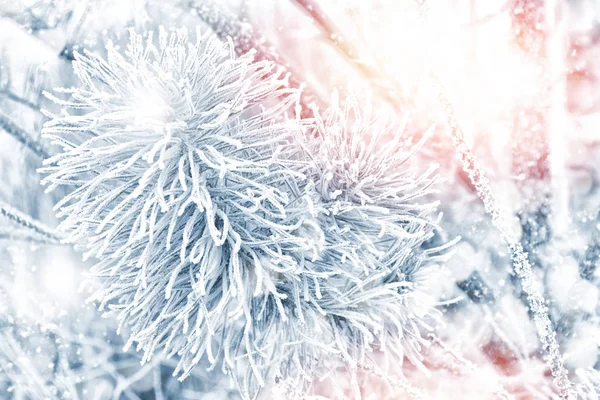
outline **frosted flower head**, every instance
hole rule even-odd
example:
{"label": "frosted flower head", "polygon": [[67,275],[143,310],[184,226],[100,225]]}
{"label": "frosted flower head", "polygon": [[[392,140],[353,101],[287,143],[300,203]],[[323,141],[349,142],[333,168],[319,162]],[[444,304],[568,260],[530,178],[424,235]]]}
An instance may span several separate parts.
{"label": "frosted flower head", "polygon": [[229,354],[241,351],[223,339],[235,327],[252,318],[248,305],[257,294],[277,296],[276,281],[297,272],[296,251],[305,251],[308,240],[294,234],[303,224],[304,206],[288,188],[290,182],[305,178],[300,174],[285,168],[275,160],[280,147],[296,125],[285,118],[287,110],[297,97],[268,62],[253,62],[252,55],[235,57],[231,43],[223,44],[211,36],[199,34],[192,44],[185,30],[168,33],[161,29],[157,43],[152,35],[145,39],[133,33],[125,55],[109,45],[107,62],[92,54],[76,55],[74,69],[82,84],[77,89],[65,90],[72,97],[69,101],[54,99],[72,114],[55,118],[47,123],[42,134],[63,148],[61,152],[47,161],[43,170],[48,190],[66,184],[74,189],[55,207],[63,220],[60,226],[70,240],[86,250],[86,256],[100,260],[91,270],[100,287],[92,297],[117,316],[130,335],[129,345],[136,341],[148,360],[157,349],[181,356],[180,368],[185,376],[206,354],[211,364],[224,357],[229,369],[235,364]]}
{"label": "frosted flower head", "polygon": [[[405,164],[422,143],[414,146],[410,138],[403,135],[405,122],[398,122],[383,113],[372,113],[370,96],[366,96],[365,101],[358,104],[357,93],[351,92],[345,97],[345,101],[341,105],[338,93],[334,91],[330,107],[322,114],[316,111],[315,119],[316,133],[318,140],[308,146],[314,163],[313,168],[316,175],[316,189],[324,201],[333,203],[337,200],[357,204],[377,204],[382,201],[387,203],[398,199],[412,188],[403,185],[411,181],[414,175]],[[423,137],[422,142],[428,138],[429,131]]]}
{"label": "frosted flower head", "polygon": [[[425,133],[416,145],[412,138],[404,136],[404,124],[387,117],[372,115],[369,98],[362,107],[356,101],[356,93],[350,92],[342,105],[336,92],[333,97],[330,108],[322,115],[316,110],[314,138],[299,138],[309,161],[305,173],[310,177],[308,190],[320,212],[320,219],[323,231],[327,233],[325,247],[340,253],[340,262],[344,263],[349,257],[362,267],[357,271],[364,272],[381,267],[379,259],[385,256],[391,240],[399,240],[404,243],[404,248],[420,245],[431,237],[436,226],[434,218],[437,203],[419,203],[420,199],[431,193],[437,177],[434,173],[437,166],[433,165],[426,171],[418,171],[407,162],[429,136],[431,130]],[[410,252],[404,255],[411,259],[418,255]],[[394,250],[394,258],[400,254],[401,250]]]}
{"label": "frosted flower head", "polygon": [[405,356],[417,365],[421,365],[420,350],[428,342],[421,335],[437,317],[433,298],[427,293],[426,284],[437,262],[444,260],[443,247],[431,248],[426,244],[437,226],[436,203],[420,202],[435,182],[434,167],[424,172],[412,169],[407,161],[420,145],[403,136],[403,126],[390,119],[380,118],[370,113],[368,100],[359,107],[354,93],[350,93],[344,104],[340,104],[336,93],[324,114],[315,111],[314,131],[310,135],[298,137],[299,146],[305,154],[306,163],[304,173],[310,178],[305,188],[313,200],[317,223],[324,234],[322,247],[317,257],[308,261],[306,268],[315,275],[314,283],[305,292],[303,298],[307,308],[322,316],[320,337],[331,338],[321,346],[327,350],[317,358],[321,364],[328,358],[338,357],[355,374],[359,365],[369,359],[371,352],[381,351],[401,363]]}

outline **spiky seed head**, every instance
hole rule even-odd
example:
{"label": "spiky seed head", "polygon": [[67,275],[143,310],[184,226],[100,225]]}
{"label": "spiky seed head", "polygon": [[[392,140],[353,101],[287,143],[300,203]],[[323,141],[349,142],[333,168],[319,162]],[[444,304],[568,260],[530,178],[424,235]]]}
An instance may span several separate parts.
{"label": "spiky seed head", "polygon": [[[180,369],[185,377],[204,355],[213,363],[224,358],[227,369],[233,369],[241,347],[231,336],[257,311],[249,309],[255,295],[274,296],[278,305],[286,297],[276,291],[279,278],[297,271],[297,260],[289,254],[306,252],[312,239],[295,234],[304,226],[305,207],[288,189],[291,182],[304,180],[302,174],[285,168],[275,160],[279,149],[296,125],[285,116],[297,97],[296,92],[286,88],[286,81],[269,62],[253,62],[251,54],[237,58],[230,43],[221,43],[212,36],[198,32],[193,44],[184,29],[169,33],[161,29],[157,40],[150,33],[146,39],[132,31],[130,43],[124,54],[109,45],[107,61],[89,53],[77,54],[73,65],[81,86],[65,91],[71,98],[65,101],[54,98],[68,114],[55,117],[44,126],[43,134],[63,149],[45,162],[45,182],[50,190],[62,185],[73,189],[56,207],[61,230],[69,235],[69,240],[84,248],[86,256],[98,259],[91,273],[100,286],[91,298],[100,301],[100,307],[116,315],[130,334],[129,344],[137,342],[147,361],[157,349],[181,356]],[[255,351],[248,341],[248,351]]]}
{"label": "spiky seed head", "polygon": [[314,129],[311,135],[302,137],[298,140],[310,161],[303,172],[307,175],[315,208],[319,210],[318,223],[325,236],[325,242],[318,257],[306,268],[329,278],[320,282],[318,295],[311,300],[326,316],[331,338],[337,338],[335,348],[350,365],[356,367],[371,350],[382,350],[400,360],[406,356],[417,365],[421,365],[420,349],[428,341],[421,336],[437,315],[432,297],[427,294],[426,283],[445,248],[427,248],[437,226],[436,204],[426,200],[436,180],[435,165],[425,171],[411,167],[412,156],[430,135],[431,131],[424,133],[418,141],[405,134],[405,123],[386,115],[371,112],[369,96],[362,106],[356,100],[359,94],[351,91],[342,103],[335,92],[329,108],[322,114],[316,109]]}

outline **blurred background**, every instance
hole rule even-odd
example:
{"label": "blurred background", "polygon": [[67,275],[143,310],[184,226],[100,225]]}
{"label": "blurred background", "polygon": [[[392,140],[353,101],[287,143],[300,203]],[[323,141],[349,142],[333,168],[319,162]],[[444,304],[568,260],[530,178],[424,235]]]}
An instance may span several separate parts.
{"label": "blurred background", "polygon": [[[412,0],[222,0],[0,0],[0,209],[15,210],[25,219],[19,221],[0,214],[0,399],[233,399],[237,396],[224,375],[200,367],[183,383],[170,376],[177,361],[157,358],[142,367],[135,349],[125,352],[115,321],[102,317],[86,299],[84,276],[87,266],[79,254],[48,236],[27,228],[28,224],[51,230],[57,223],[51,210],[61,193],[45,194],[37,170],[45,156],[55,150],[39,136],[47,113],[62,113],[42,92],[77,85],[71,69],[74,51],[88,50],[103,55],[108,41],[124,47],[130,26],[141,32],[164,26],[212,29],[219,36],[251,31],[251,41],[290,72],[319,107],[325,107],[333,89],[372,91],[374,109],[408,119],[407,129],[417,138],[432,125],[435,133],[416,156],[424,169],[436,164],[442,179],[433,198],[441,204],[439,243],[461,237],[450,261],[438,272],[429,289],[438,301],[443,323],[435,328],[432,346],[423,352],[428,373],[403,365],[402,374],[427,399],[558,399],[544,360],[527,300],[510,264],[510,256],[454,150],[450,129],[431,76],[433,72],[447,92],[468,144],[479,160],[504,217],[530,257],[536,279],[540,282],[568,371],[579,387],[581,399],[600,399],[599,325],[600,243],[600,3],[594,0],[453,0],[424,3]],[[367,399],[410,399],[401,388],[366,375],[360,388]],[[327,387],[316,385],[313,396],[334,396]]]}

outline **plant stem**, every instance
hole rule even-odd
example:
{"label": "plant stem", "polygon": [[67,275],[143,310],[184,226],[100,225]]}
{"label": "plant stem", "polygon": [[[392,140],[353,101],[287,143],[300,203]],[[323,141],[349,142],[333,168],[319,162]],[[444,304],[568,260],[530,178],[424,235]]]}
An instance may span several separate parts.
{"label": "plant stem", "polygon": [[15,94],[11,91],[7,89],[2,89],[4,90],[0,90],[0,96],[3,96],[10,100],[14,102],[25,106],[32,110],[37,112],[41,112],[39,106],[28,100]]}
{"label": "plant stem", "polygon": [[55,233],[53,229],[46,226],[40,222],[33,219],[29,216],[9,205],[1,201],[0,202],[0,215],[5,217],[31,232],[41,236],[55,243],[61,243],[61,237]]}
{"label": "plant stem", "polygon": [[381,80],[382,74],[371,66],[363,62],[359,62],[360,58],[360,52],[352,46],[350,42],[346,40],[334,23],[315,0],[292,0],[307,14],[313,19],[325,34],[330,41],[341,54],[350,61],[353,66],[363,75],[378,92],[383,99],[395,109],[398,110],[399,106],[399,96],[400,90],[396,84],[390,79]]}
{"label": "plant stem", "polygon": [[[500,233],[510,252],[514,271],[519,278],[525,292],[542,347],[548,358],[548,364],[550,368],[561,399],[575,399],[571,383],[563,363],[557,340],[548,313],[548,308],[540,290],[539,284],[535,279],[528,257],[521,244],[510,232],[508,223],[501,213],[488,181],[476,158],[464,141],[464,134],[458,122],[454,108],[447,97],[444,86],[433,73],[434,79],[437,83],[439,101],[443,107],[451,130],[454,146],[463,161],[463,170],[468,173],[469,177],[492,220],[493,225]],[[346,43],[341,33],[333,29],[333,24],[314,0],[294,0],[312,16],[317,24],[327,33],[330,38],[335,38],[335,43]],[[354,64],[357,56],[350,50],[349,44],[340,45],[335,46]],[[426,21],[428,4],[422,0],[417,2],[420,8],[422,21]],[[376,76],[367,66],[361,66],[361,70],[367,79]],[[385,96],[386,100],[390,101],[390,97]]]}
{"label": "plant stem", "polygon": [[0,129],[2,129],[19,142],[40,158],[45,159],[49,158],[49,152],[39,143],[35,140],[26,132],[11,120],[7,116],[0,112]]}

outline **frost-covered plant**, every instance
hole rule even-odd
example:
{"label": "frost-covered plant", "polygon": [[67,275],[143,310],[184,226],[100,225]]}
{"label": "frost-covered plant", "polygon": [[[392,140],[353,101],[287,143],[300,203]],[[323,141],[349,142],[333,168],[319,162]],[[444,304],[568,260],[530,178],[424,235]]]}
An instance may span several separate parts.
{"label": "frost-covered plant", "polygon": [[[278,296],[255,296],[250,308],[255,310],[251,323],[255,348],[262,357],[250,358],[250,367],[261,381],[268,373],[284,379],[281,386],[288,389],[287,397],[306,394],[316,379],[325,380],[341,394],[347,386],[338,379],[350,379],[354,395],[358,396],[360,375],[374,373],[391,380],[383,370],[385,365],[397,368],[406,357],[422,368],[420,351],[429,341],[421,335],[424,330],[431,330],[438,317],[432,297],[427,294],[425,285],[437,262],[444,259],[444,247],[432,248],[426,243],[434,236],[436,203],[419,200],[429,194],[436,179],[434,169],[421,173],[408,167],[409,159],[427,138],[427,133],[417,145],[404,135],[403,126],[387,117],[376,118],[368,108],[359,110],[353,93],[342,107],[335,97],[322,117],[315,109],[315,120],[304,120],[312,130],[298,132],[295,142],[284,149],[282,162],[301,172],[309,179],[295,182],[292,192],[305,193],[309,199],[307,212],[312,216],[296,233],[314,238],[316,247],[304,253],[298,275],[277,282]],[[243,339],[241,329],[234,337],[238,343]],[[311,389],[319,395],[319,384]],[[408,384],[400,384],[406,392]]]}
{"label": "frost-covered plant", "polygon": [[[181,358],[176,372],[186,377],[204,357],[230,374],[246,398],[281,378],[304,390],[320,370],[325,372],[346,364],[356,377],[357,367],[370,367],[369,351],[379,349],[401,361],[405,355],[418,365],[420,346],[425,342],[420,333],[434,315],[431,300],[420,287],[442,248],[426,249],[425,242],[433,236],[435,204],[418,203],[435,179],[431,170],[419,176],[403,165],[419,146],[402,137],[402,129],[360,113],[351,101],[342,109],[335,100],[324,118],[290,122],[285,114],[298,98],[269,62],[253,62],[251,54],[235,57],[231,43],[221,44],[213,36],[199,34],[195,43],[190,45],[185,30],[169,34],[162,30],[157,43],[133,33],[125,56],[109,45],[107,62],[92,54],[76,55],[74,66],[82,87],[65,91],[72,99],[55,101],[74,113],[54,118],[44,127],[44,135],[62,148],[62,152],[46,161],[48,191],[65,184],[74,188],[56,207],[67,240],[86,250],[85,256],[100,260],[91,270],[100,287],[91,297],[116,316],[129,333],[129,345],[137,342],[147,362],[158,349]],[[317,131],[306,135],[306,125]]]}
{"label": "frost-covered plant", "polygon": [[[187,398],[212,400],[225,399],[239,399],[234,390],[227,390],[228,385],[220,371],[209,372],[204,368],[196,368],[185,382],[181,383],[170,375],[177,362],[157,357],[140,368],[140,355],[132,350],[122,352],[123,340],[114,334],[114,321],[104,319],[86,306],[59,317],[42,317],[37,320],[22,318],[12,311],[3,314],[0,318],[0,391],[3,399],[66,399],[91,398],[99,400],[135,398],[180,398],[182,392],[187,392]],[[15,283],[7,279],[6,287]]]}
{"label": "frost-covered plant", "polygon": [[[355,383],[357,368],[374,368],[370,353],[381,350],[387,359],[401,364],[405,356],[421,367],[420,350],[427,342],[421,335],[422,330],[429,330],[437,314],[423,286],[436,263],[442,258],[444,247],[428,248],[427,242],[434,235],[436,204],[423,201],[436,179],[434,169],[421,173],[410,168],[407,161],[422,143],[412,143],[412,138],[403,136],[404,127],[390,118],[373,116],[369,106],[360,108],[356,102],[356,94],[351,93],[341,106],[335,93],[328,109],[322,116],[315,110],[314,130],[307,136],[298,138],[300,156],[294,158],[306,160],[304,172],[309,178],[305,189],[310,195],[320,230],[324,232],[318,256],[308,260],[305,268],[315,274],[314,283],[304,296],[307,307],[321,322],[321,337],[326,338],[321,347],[328,353],[344,360]],[[307,370],[324,364],[323,355],[303,360],[303,368]]]}
{"label": "frost-covered plant", "polygon": [[[297,93],[285,88],[286,82],[269,62],[252,62],[252,54],[236,58],[231,43],[222,44],[212,36],[198,33],[195,43],[189,43],[187,33],[182,30],[170,34],[161,29],[157,43],[151,34],[146,40],[133,33],[125,56],[109,45],[107,62],[92,54],[76,55],[74,67],[82,86],[68,91],[72,99],[55,101],[76,113],[55,118],[46,124],[43,134],[61,147],[63,151],[46,161],[48,191],[65,184],[75,188],[55,206],[61,221],[60,229],[68,235],[68,240],[87,250],[84,256],[99,259],[91,272],[101,286],[91,298],[99,300],[101,309],[108,308],[130,332],[129,344],[136,342],[148,361],[156,350],[181,355],[180,370],[185,377],[205,354],[213,365],[223,358],[225,369],[234,369],[238,357],[248,357],[251,344],[249,325],[259,310],[251,307],[254,296],[263,293],[281,303],[276,283],[297,272],[297,262],[291,254],[310,250],[312,239],[294,234],[304,225],[305,206],[288,189],[289,183],[304,177],[275,161],[281,141],[298,127],[283,116],[295,101]],[[241,324],[241,337],[233,336]]]}

